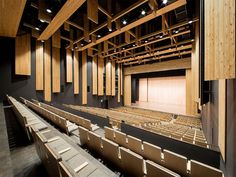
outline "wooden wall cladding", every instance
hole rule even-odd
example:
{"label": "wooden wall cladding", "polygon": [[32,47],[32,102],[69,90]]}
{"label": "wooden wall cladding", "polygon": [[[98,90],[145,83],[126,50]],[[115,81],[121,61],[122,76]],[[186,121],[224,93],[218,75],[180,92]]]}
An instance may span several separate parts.
{"label": "wooden wall cladding", "polygon": [[44,53],[43,48],[43,43],[40,41],[36,41],[36,90],[43,90],[43,85],[44,87],[43,80],[44,82],[43,73],[44,69],[43,66],[43,62],[44,64],[43,59],[44,59],[43,57]]}
{"label": "wooden wall cladding", "polygon": [[61,48],[61,41],[60,34],[60,30],[59,30],[55,32],[52,37],[52,47]]}
{"label": "wooden wall cladding", "polygon": [[112,68],[111,65],[111,61],[108,61],[106,64],[106,88],[105,86],[106,90],[106,95],[109,96],[111,95],[111,72]]}
{"label": "wooden wall cladding", "polygon": [[226,139],[225,141],[226,133],[225,135],[226,131],[226,81],[225,79],[221,79],[220,81],[219,79],[219,89],[218,94],[219,92],[218,98],[219,96],[218,107],[219,108],[218,111],[219,111],[218,114],[219,119],[218,126],[218,133],[219,131],[218,140],[219,148],[222,155],[223,160],[225,160],[225,149]]}
{"label": "wooden wall cladding", "polygon": [[72,78],[73,80],[72,73],[72,51],[69,49],[67,49],[66,52],[66,82],[68,83],[72,83]]}
{"label": "wooden wall cladding", "polygon": [[15,74],[18,75],[31,75],[31,39],[30,34],[24,34],[26,35],[17,36],[15,40]]}
{"label": "wooden wall cladding", "polygon": [[50,102],[51,100],[51,42],[52,41],[49,40],[45,41],[44,58],[44,100]]}
{"label": "wooden wall cladding", "polygon": [[120,88],[121,92],[120,90],[122,96],[123,94],[123,66],[121,63],[120,68],[120,84],[121,84]]}
{"label": "wooden wall cladding", "polygon": [[104,94],[104,89],[103,91],[104,85],[104,76],[103,78],[104,70],[104,60],[103,58],[99,58],[98,56],[98,96],[103,96]]}
{"label": "wooden wall cladding", "polygon": [[98,91],[98,69],[97,60],[97,56],[94,56],[92,62],[92,78],[93,86],[92,84],[93,89],[92,93],[93,95],[97,95]]}
{"label": "wooden wall cladding", "polygon": [[121,90],[121,64],[118,64],[117,70],[118,76],[118,87],[117,100],[118,104],[120,102]]}
{"label": "wooden wall cladding", "polygon": [[60,48],[52,47],[52,92],[55,93],[59,93],[60,91],[60,84],[61,86],[60,79]]}
{"label": "wooden wall cladding", "polygon": [[116,65],[115,61],[112,61],[111,66],[111,72],[112,70],[111,77],[111,95],[114,96],[115,96],[115,83],[116,77],[115,79],[116,75],[115,76],[116,69]]}
{"label": "wooden wall cladding", "polygon": [[87,57],[86,50],[82,51],[82,104],[87,104]]}
{"label": "wooden wall cladding", "polygon": [[[235,65],[236,67],[235,48],[235,0],[224,0],[226,1],[218,0],[206,0],[205,3],[205,80],[211,80],[226,79],[235,78],[236,76]],[[216,17],[218,18],[211,18]]]}
{"label": "wooden wall cladding", "polygon": [[127,75],[125,76],[124,77],[124,106],[131,106],[131,75]]}
{"label": "wooden wall cladding", "polygon": [[73,69],[74,73],[74,94],[79,94],[79,55],[78,51],[74,51],[74,58],[73,63],[74,63],[73,67],[74,65],[74,71]]}
{"label": "wooden wall cladding", "polygon": [[192,71],[191,69],[187,69],[186,72],[186,114],[189,115],[193,115],[193,111],[194,113],[193,108],[194,103],[193,100],[193,93],[192,78]]}

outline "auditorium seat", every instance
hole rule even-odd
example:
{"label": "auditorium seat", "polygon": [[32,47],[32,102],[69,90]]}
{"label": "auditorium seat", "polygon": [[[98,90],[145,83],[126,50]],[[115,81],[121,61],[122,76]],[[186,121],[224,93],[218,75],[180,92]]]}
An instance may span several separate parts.
{"label": "auditorium seat", "polygon": [[143,155],[143,148],[142,141],[139,139],[135,137],[128,135],[127,134],[128,144],[128,148],[134,152],[140,155]]}
{"label": "auditorium seat", "polygon": [[180,175],[166,168],[151,161],[147,160],[146,163],[146,177],[180,177]]}
{"label": "auditorium seat", "polygon": [[191,168],[190,176],[193,177],[204,177],[202,176],[207,177],[222,177],[223,175],[222,171],[207,165],[196,161],[194,160],[190,160]]}
{"label": "auditorium seat", "polygon": [[102,154],[105,159],[110,162],[114,165],[118,167],[121,167],[121,162],[119,158],[119,145],[105,138],[102,138]]}
{"label": "auditorium seat", "polygon": [[155,162],[156,163],[160,164],[162,163],[161,154],[161,148],[152,144],[151,144],[147,142],[143,142],[143,157],[150,160]]}
{"label": "auditorium seat", "polygon": [[114,141],[114,130],[111,128],[105,126],[104,128],[105,134],[105,138],[110,139],[108,140]]}
{"label": "auditorium seat", "polygon": [[92,149],[92,151],[97,153],[100,154],[102,153],[101,144],[101,136],[98,135],[93,132],[89,131],[88,134],[88,146],[91,151]]}
{"label": "auditorium seat", "polygon": [[135,153],[130,150],[123,147],[120,147],[120,151],[121,159],[122,170],[127,174],[131,176],[139,177],[143,177],[144,173],[144,162],[143,157]]}
{"label": "auditorium seat", "polygon": [[80,144],[81,146],[86,145],[88,145],[88,130],[87,129],[80,126],[78,127],[80,139]]}
{"label": "auditorium seat", "polygon": [[164,152],[164,161],[163,166],[164,166],[169,169],[172,170],[177,173],[181,175],[182,176],[187,176],[187,158],[183,156],[170,151],[164,149],[163,154]]}
{"label": "auditorium seat", "polygon": [[114,130],[114,141],[121,146],[126,147],[128,148],[127,139],[126,138],[126,134],[116,130]]}

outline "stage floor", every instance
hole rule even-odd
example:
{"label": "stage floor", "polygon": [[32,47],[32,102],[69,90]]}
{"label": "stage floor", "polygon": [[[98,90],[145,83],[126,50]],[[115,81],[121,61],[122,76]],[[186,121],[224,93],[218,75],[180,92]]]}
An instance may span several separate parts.
{"label": "stage floor", "polygon": [[137,101],[136,103],[132,103],[132,107],[142,108],[151,110],[155,110],[158,111],[171,113],[176,114],[186,115],[186,110],[185,106],[176,105],[172,104],[162,104],[154,102],[143,102]]}

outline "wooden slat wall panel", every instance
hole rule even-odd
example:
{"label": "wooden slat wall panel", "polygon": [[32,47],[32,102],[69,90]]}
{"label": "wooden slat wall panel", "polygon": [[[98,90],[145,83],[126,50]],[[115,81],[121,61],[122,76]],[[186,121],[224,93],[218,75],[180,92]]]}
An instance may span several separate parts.
{"label": "wooden slat wall panel", "polygon": [[44,60],[44,100],[50,102],[51,100],[51,42],[52,41],[49,40],[45,41]]}
{"label": "wooden slat wall panel", "polygon": [[111,69],[112,69],[111,65],[111,61],[108,61],[106,64],[106,95],[110,96],[111,94]]}
{"label": "wooden slat wall panel", "polygon": [[98,0],[87,0],[87,9],[88,19],[89,19],[95,23],[98,24]]}
{"label": "wooden slat wall panel", "polygon": [[43,43],[40,41],[36,41],[36,90],[43,90],[43,85],[44,87],[43,80],[44,82],[43,72],[44,70],[43,65],[44,61],[43,63],[44,56],[43,58],[44,53],[43,48]]}
{"label": "wooden slat wall panel", "polygon": [[52,50],[52,92],[55,93],[59,93],[60,91],[60,84],[61,86],[60,81],[60,48],[53,47]]}
{"label": "wooden slat wall panel", "polygon": [[117,99],[118,97],[117,102],[119,103],[120,102],[121,90],[121,71],[120,64],[118,64],[117,73],[118,71],[118,92]]}
{"label": "wooden slat wall panel", "polygon": [[[235,49],[235,0],[224,0],[226,1],[218,0],[206,0],[205,3],[205,80],[209,80],[228,79],[236,77],[235,64],[236,66]],[[216,17],[218,18],[211,18]]]}
{"label": "wooden slat wall panel", "polygon": [[86,50],[82,51],[82,104],[87,104],[87,57]]}
{"label": "wooden slat wall panel", "polygon": [[59,30],[55,32],[52,37],[52,47],[61,48],[61,41],[60,34],[60,30]]}
{"label": "wooden slat wall panel", "polygon": [[193,95],[192,91],[193,93],[192,80],[192,70],[190,69],[186,69],[186,114],[188,115],[192,115],[193,111]]}
{"label": "wooden slat wall panel", "polygon": [[219,81],[219,102],[218,100],[219,106],[218,112],[219,120],[218,124],[219,128],[218,131],[219,133],[218,138],[218,142],[221,154],[222,154],[223,160],[225,160],[225,148],[226,140],[225,142],[226,132],[226,80],[224,79],[220,80]]}
{"label": "wooden slat wall panel", "polygon": [[115,68],[116,70],[116,65],[115,61],[112,61],[112,65],[111,70],[112,70],[111,77],[111,95],[114,96],[115,96],[115,70],[116,72]]}
{"label": "wooden slat wall panel", "polygon": [[121,65],[120,70],[120,74],[121,86],[120,85],[121,89],[121,95],[123,95],[123,65]]}
{"label": "wooden slat wall panel", "polygon": [[131,75],[127,75],[125,76],[124,77],[124,106],[131,106]]}
{"label": "wooden slat wall panel", "polygon": [[15,40],[15,74],[20,75],[31,75],[31,39],[30,34],[24,34],[26,35],[17,36]]}
{"label": "wooden slat wall panel", "polygon": [[93,58],[92,69],[93,75],[92,73],[93,77],[92,75],[93,83],[93,92],[92,90],[93,95],[97,95],[98,93],[98,69],[97,60],[97,56],[94,56]]}
{"label": "wooden slat wall panel", "polygon": [[67,49],[66,52],[66,82],[68,83],[72,83],[72,78],[73,80],[72,73],[72,51],[69,49]]}
{"label": "wooden slat wall panel", "polygon": [[104,72],[104,59],[102,58],[98,58],[98,96],[103,96],[104,94],[104,89],[103,91],[104,85],[104,80],[103,76]]}
{"label": "wooden slat wall panel", "polygon": [[74,51],[74,61],[73,59],[74,66],[73,64],[74,68],[74,94],[79,94],[79,55],[78,51]]}

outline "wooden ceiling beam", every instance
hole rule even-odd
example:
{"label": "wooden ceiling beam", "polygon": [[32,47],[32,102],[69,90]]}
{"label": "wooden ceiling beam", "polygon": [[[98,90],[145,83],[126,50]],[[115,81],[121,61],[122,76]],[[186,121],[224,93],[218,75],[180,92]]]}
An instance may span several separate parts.
{"label": "wooden ceiling beam", "polygon": [[0,36],[11,37],[16,37],[19,26],[24,9],[25,8],[26,0],[1,0],[0,5]]}
{"label": "wooden ceiling beam", "polygon": [[67,1],[66,1],[62,8],[60,10],[42,33],[38,39],[39,40],[48,40],[63,24],[77,9],[82,6],[82,4],[87,0],[69,0]]}
{"label": "wooden ceiling beam", "polygon": [[125,26],[119,30],[117,30],[97,40],[96,43],[92,43],[92,42],[88,44],[80,49],[81,51],[91,47],[107,40],[120,34],[124,32],[140,25],[157,17],[164,14],[169,12],[173,10],[186,4],[187,3],[186,0],[177,0],[177,1],[158,10],[141,18],[138,20]]}
{"label": "wooden ceiling beam", "polygon": [[112,18],[111,14],[101,6],[98,6],[98,10],[99,10],[108,17],[111,18]]}
{"label": "wooden ceiling beam", "polygon": [[98,24],[98,0],[87,0],[87,13],[88,19],[92,21],[97,24]]}
{"label": "wooden ceiling beam", "polygon": [[66,23],[82,31],[84,31],[84,28],[77,24],[68,20],[64,23]]}

